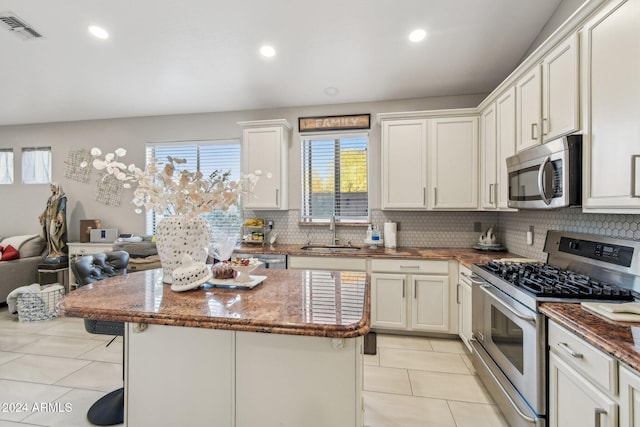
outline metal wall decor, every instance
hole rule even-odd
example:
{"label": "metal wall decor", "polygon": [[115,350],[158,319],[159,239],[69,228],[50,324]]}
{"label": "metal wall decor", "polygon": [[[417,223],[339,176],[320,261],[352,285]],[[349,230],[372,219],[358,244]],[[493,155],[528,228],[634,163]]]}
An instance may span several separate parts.
{"label": "metal wall decor", "polygon": [[66,178],[83,183],[88,183],[90,178],[91,171],[92,167],[81,167],[82,163],[90,161],[90,154],[88,150],[84,149],[79,149],[77,150],[70,150],[65,161],[66,166],[65,173]]}

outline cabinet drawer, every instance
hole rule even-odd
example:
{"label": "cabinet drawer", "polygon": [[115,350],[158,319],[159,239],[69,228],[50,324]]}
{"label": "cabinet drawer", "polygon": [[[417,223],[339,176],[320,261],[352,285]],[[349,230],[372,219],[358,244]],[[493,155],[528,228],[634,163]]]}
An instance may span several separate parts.
{"label": "cabinet drawer", "polygon": [[390,259],[371,259],[371,272],[396,272],[408,274],[417,273],[444,274],[448,274],[448,261],[444,260],[422,260],[404,259],[400,260]]}
{"label": "cabinet drawer", "polygon": [[351,257],[324,257],[302,256],[289,256],[288,263],[288,269],[318,269],[322,270],[349,271],[367,271],[367,258]]}
{"label": "cabinet drawer", "polygon": [[615,394],[617,393],[617,385],[618,381],[617,368],[617,362],[610,356],[589,344],[580,338],[552,321],[549,321],[549,329],[548,340],[550,350],[557,354],[587,377],[605,389]]}

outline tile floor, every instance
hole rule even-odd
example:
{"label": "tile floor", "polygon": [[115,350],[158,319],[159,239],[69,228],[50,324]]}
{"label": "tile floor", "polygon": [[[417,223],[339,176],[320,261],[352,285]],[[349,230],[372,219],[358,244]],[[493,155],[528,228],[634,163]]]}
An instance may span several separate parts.
{"label": "tile floor", "polygon": [[[70,427],[91,426],[86,420],[86,413],[91,404],[107,392],[122,386],[122,341],[120,337],[107,348],[110,337],[88,334],[81,319],[59,318],[43,322],[19,323],[3,306],[0,310],[0,427],[35,426]],[[508,426],[474,374],[468,354],[461,342],[453,340],[385,335],[377,335],[378,352],[375,356],[366,355],[364,371],[365,427],[412,427],[416,426],[443,427],[493,427]]]}

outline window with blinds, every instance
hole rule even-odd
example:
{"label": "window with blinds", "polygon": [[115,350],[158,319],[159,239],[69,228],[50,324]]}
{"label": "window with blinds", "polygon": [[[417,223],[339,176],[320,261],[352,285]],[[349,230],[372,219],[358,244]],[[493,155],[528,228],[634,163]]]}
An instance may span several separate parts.
{"label": "window with blinds", "polygon": [[0,184],[12,184],[14,181],[14,163],[13,149],[9,148],[7,149],[0,149]]}
{"label": "window with blinds", "polygon": [[324,135],[304,136],[302,140],[302,211],[301,218],[303,222],[328,222],[334,215],[338,222],[369,222],[368,193],[368,137],[365,133],[328,136]]}
{"label": "window with blinds", "polygon": [[[165,163],[169,156],[186,160],[185,164],[180,164],[180,170],[187,170],[191,172],[201,171],[203,175],[208,176],[215,170],[230,171],[230,180],[237,180],[241,178],[240,153],[240,140],[220,140],[150,143],[146,145],[146,163],[155,157],[161,163]],[[211,225],[212,233],[214,238],[218,235],[233,233],[239,235],[241,226],[241,209],[225,211],[216,210],[201,216],[207,219]],[[147,212],[146,230],[147,234],[154,234],[156,225],[168,212],[163,215],[159,215],[152,212]]]}
{"label": "window with blinds", "polygon": [[51,147],[29,147],[22,149],[22,182],[26,184],[46,184],[51,183],[52,177],[51,165],[52,165]]}

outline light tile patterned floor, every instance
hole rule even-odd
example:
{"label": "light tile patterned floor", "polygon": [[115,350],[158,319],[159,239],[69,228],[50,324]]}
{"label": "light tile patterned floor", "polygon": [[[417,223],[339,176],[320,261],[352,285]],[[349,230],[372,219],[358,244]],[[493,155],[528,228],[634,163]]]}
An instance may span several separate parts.
{"label": "light tile patterned floor", "polygon": [[386,335],[379,335],[377,337],[377,355],[365,355],[364,387],[365,405],[365,426],[370,427],[504,427],[508,426],[482,384],[475,375],[468,352],[462,343],[456,340]]}
{"label": "light tile patterned floor", "polygon": [[[122,341],[120,337],[107,348],[110,337],[86,333],[81,319],[61,318],[35,323],[19,323],[3,306],[0,310],[0,405],[14,405],[6,408],[0,407],[0,427],[34,426],[87,427],[86,413],[91,404],[104,394],[122,385]],[[409,427],[418,426],[441,427],[498,427],[507,425],[475,376],[465,347],[458,340],[450,340],[389,335],[378,335],[378,350],[376,356],[366,355],[364,373],[365,427]]]}

